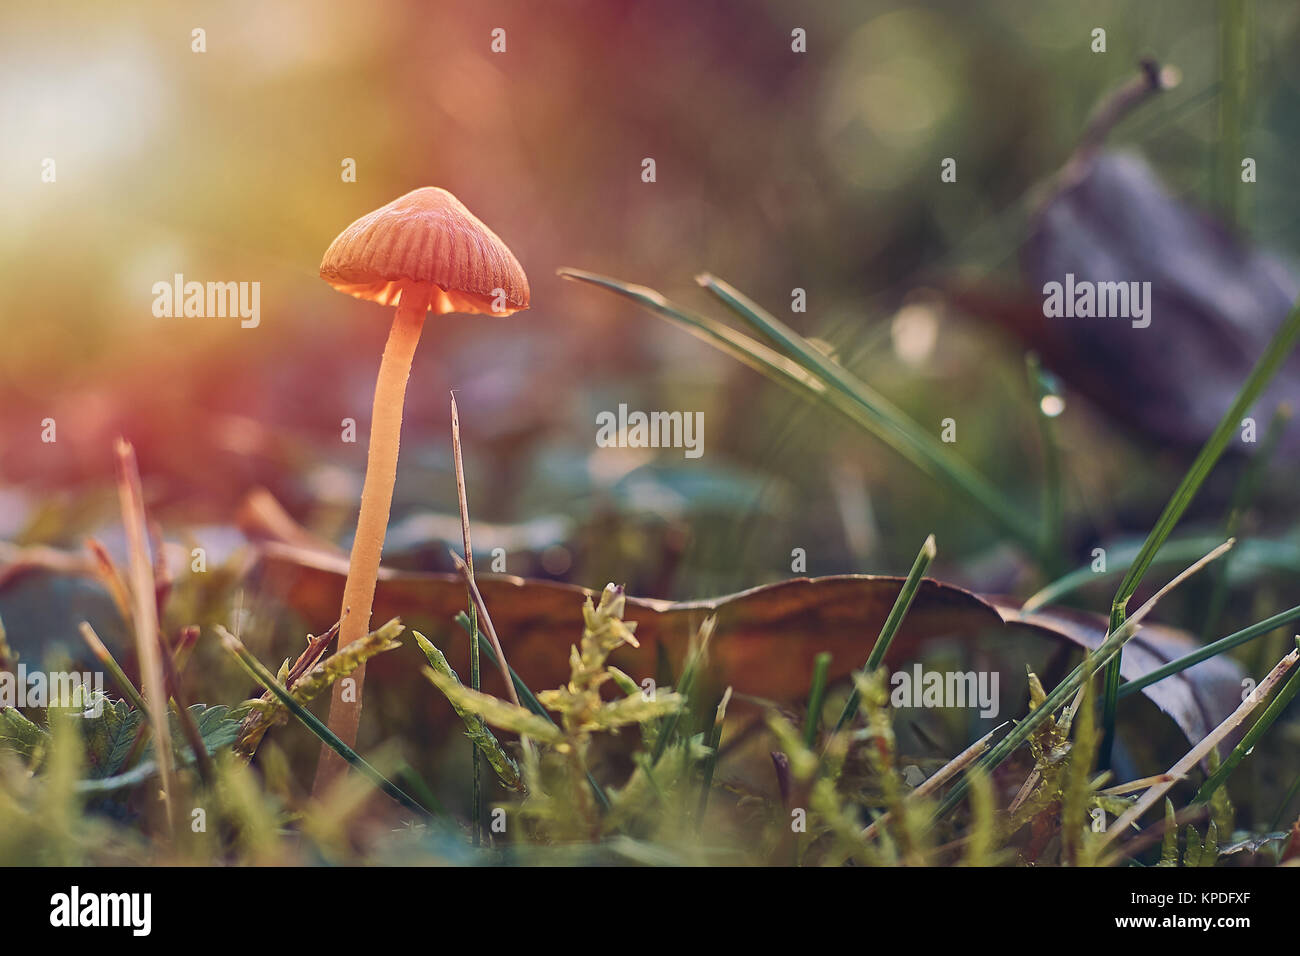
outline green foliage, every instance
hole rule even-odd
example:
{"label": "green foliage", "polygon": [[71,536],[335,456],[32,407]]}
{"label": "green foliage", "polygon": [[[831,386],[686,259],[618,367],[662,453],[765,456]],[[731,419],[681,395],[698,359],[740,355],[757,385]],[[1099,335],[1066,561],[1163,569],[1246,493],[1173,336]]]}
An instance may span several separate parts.
{"label": "green foliage", "polygon": [[[142,713],[121,699],[115,700],[100,692],[78,688],[78,697],[73,700],[77,710],[86,714],[65,718],[80,731],[82,746],[82,763],[85,775],[76,785],[79,793],[108,793],[140,784],[157,773],[152,739],[140,744],[145,722]],[[40,727],[13,708],[2,708],[0,712],[0,751],[19,755],[34,769],[42,768],[45,756],[51,751],[51,727]],[[237,738],[244,709],[194,704],[188,710],[209,755],[231,746]],[[179,718],[170,712],[172,739],[178,739],[180,732]],[[195,757],[187,748],[177,752],[182,763],[192,763]]]}
{"label": "green foliage", "polygon": [[564,747],[565,738],[561,730],[537,715],[486,693],[466,687],[453,674],[444,674],[432,668],[425,668],[424,674],[448,699],[457,711],[479,716],[481,720],[507,731],[559,747]]}
{"label": "green foliage", "polygon": [[1209,822],[1203,840],[1195,827],[1189,825],[1185,832],[1185,844],[1183,865],[1190,867],[1212,867],[1216,862],[1218,855],[1217,827],[1214,822]]}
{"label": "green foliage", "polygon": [[1166,798],[1165,803],[1165,814],[1160,859],[1157,865],[1161,867],[1176,867],[1178,863],[1178,834],[1176,822],[1176,813],[1172,801]]}
{"label": "green foliage", "polygon": [[1038,530],[999,489],[954,455],[915,421],[808,341],[733,287],[707,274],[697,280],[774,345],[775,349],[734,330],[715,319],[680,308],[655,290],[577,269],[564,268],[557,271],[563,277],[595,285],[625,297],[677,325],[789,389],[838,411],[919,468],[971,502],[1036,554],[1043,545]]}
{"label": "green foliage", "polygon": [[340,739],[285,688],[255,656],[236,637],[219,625],[216,629],[225,648],[253,679],[263,686],[300,721],[325,744],[335,751],[353,768],[374,785],[403,806],[421,815],[428,815],[430,811],[391,781]]}
{"label": "green foliage", "polygon": [[[918,786],[902,769],[918,759],[902,752],[883,667],[857,674],[851,690],[861,705],[838,727],[821,727],[813,712],[842,699],[825,684],[804,713],[793,715],[760,701],[759,751],[780,754],[781,799],[732,775],[730,762],[719,763],[727,700],[703,699],[714,620],[707,620],[681,662],[679,687],[651,693],[610,661],[620,648],[636,645],[636,623],[624,620],[628,602],[611,586],[583,608],[583,631],[568,653],[568,681],[532,696],[515,676],[524,708],[463,686],[441,652],[420,634],[415,639],[429,665],[425,675],[453,705],[469,736],[514,796],[490,824],[491,849],[471,853],[461,831],[428,814],[429,792],[412,781],[419,803],[353,750],[331,742],[355,769],[323,803],[302,803],[286,780],[276,740],[262,739],[274,716],[292,715],[328,743],[330,733],[302,704],[369,657],[397,646],[401,625],[391,621],[346,654],[284,661],[277,679],[225,630],[217,630],[230,651],[268,691],[266,697],[235,709],[197,704],[188,711],[215,766],[211,785],[196,776],[175,715],[169,713],[181,785],[216,815],[208,834],[182,836],[164,831],[151,792],[157,771],[141,712],[128,702],[85,691],[81,704],[104,708],[96,720],[0,710],[0,861],[91,863],[131,861],[340,862],[487,861],[502,853],[517,862],[755,863],[789,865],[1096,865],[1100,860],[1099,812],[1112,819],[1133,805],[1135,785],[1103,791],[1106,780],[1093,769],[1100,740],[1094,675],[1104,655],[1087,657],[1076,678],[1048,694],[1032,671],[1027,676],[1031,712],[1020,722],[1027,747],[996,776],[971,760]],[[1233,810],[1223,786],[1208,793],[1209,816],[1182,823],[1169,803],[1163,841],[1144,861],[1167,866],[1213,866],[1221,857],[1222,835],[1233,833]],[[373,794],[374,784],[414,814],[414,822],[360,853],[351,824]],[[967,768],[968,812],[936,822],[934,800],[960,771]],[[234,751],[255,717],[262,727],[258,767]],[[1226,770],[1210,754],[1210,780],[1223,780]],[[488,724],[524,738],[518,743],[493,736]],[[1280,692],[1273,707],[1284,707],[1290,697]],[[1257,723],[1256,742],[1269,723]]]}
{"label": "green foliage", "polygon": [[[1113,634],[1125,624],[1128,604],[1154,560],[1229,444],[1246,415],[1292,351],[1300,334],[1300,304],[1296,305],[1279,328],[1215,429],[1173,493],[1120,584],[1111,604],[1110,630]],[[1103,720],[1105,731],[1101,753],[1102,762],[1108,763],[1113,742],[1120,681],[1122,645],[1106,667]]]}
{"label": "green foliage", "polygon": [[[1031,835],[1025,852],[1028,863],[1054,862],[1082,866],[1095,865],[1101,846],[1094,825],[1106,812],[1117,816],[1129,804],[1121,798],[1103,794],[1100,789],[1107,775],[1094,775],[1093,768],[1101,737],[1095,719],[1094,684],[1090,673],[1072,705],[1058,718],[1049,714],[1040,722],[1028,740],[1034,764],[1020,795],[1018,805],[1009,813],[1002,835],[1011,838],[1023,827],[1028,827]],[[1031,713],[1047,709],[1049,699],[1036,673],[1028,673]],[[1041,835],[1056,833],[1059,819],[1059,858],[1055,861],[1043,858],[1049,847]]]}
{"label": "green foliage", "polygon": [[[531,838],[541,842],[593,838],[625,828],[636,829],[645,809],[661,804],[684,778],[687,770],[706,753],[698,739],[673,749],[669,760],[651,761],[641,754],[624,788],[610,792],[610,807],[603,814],[589,785],[589,754],[594,734],[616,734],[628,725],[643,727],[683,709],[683,696],[663,689],[646,696],[629,676],[608,664],[609,655],[624,645],[637,646],[634,623],[623,621],[626,603],[622,589],[609,584],[596,605],[588,598],[584,607],[584,627],[579,643],[570,649],[570,679],[564,686],[536,694],[539,705],[557,715],[555,723],[527,709],[462,686],[439,653],[424,674],[449,700],[473,733],[472,717],[523,737],[522,777],[529,796],[513,810]],[[605,701],[602,688],[611,682],[624,696]],[[420,645],[428,654],[433,645],[424,642]]]}
{"label": "green foliage", "polygon": [[[518,767],[513,758],[504,751],[496,738],[487,727],[481,717],[472,710],[457,702],[458,698],[454,695],[448,695],[455,710],[465,724],[467,737],[475,744],[493,769],[503,786],[512,791],[519,791],[524,788]],[[418,632],[412,632],[417,644],[425,656],[434,675],[455,685],[461,685],[458,676],[439,649]]]}
{"label": "green foliage", "polygon": [[16,709],[11,707],[0,708],[0,752],[14,753],[24,758],[32,765],[39,764],[45,747],[46,735],[41,729]]}
{"label": "green foliage", "polygon": [[7,632],[2,618],[0,618],[0,670],[7,670],[11,671],[16,667],[18,660],[18,656],[9,645],[7,636]]}
{"label": "green foliage", "polygon": [[[737,790],[734,781],[713,782],[727,697],[697,734],[682,719],[692,701],[664,687],[650,697],[633,677],[610,664],[610,655],[637,640],[621,590],[611,587],[584,607],[584,631],[569,653],[569,680],[535,698],[555,720],[463,686],[437,647],[417,633],[429,680],[453,703],[471,738],[519,800],[503,807],[510,826],[493,832],[496,845],[521,862],[744,862],[813,865],[1002,865],[1013,863],[1096,865],[1102,836],[1093,830],[1098,811],[1119,815],[1132,800],[1101,789],[1106,779],[1092,770],[1100,740],[1093,671],[1086,666],[1072,702],[1055,710],[1035,673],[1027,673],[1032,723],[1027,739],[1030,764],[1019,797],[1005,810],[1005,786],[978,766],[969,771],[969,814],[936,829],[930,791],[920,794],[904,776],[885,670],[878,668],[853,679],[860,709],[844,727],[826,732],[769,707],[762,721],[785,770],[784,803]],[[103,709],[94,721],[55,712],[45,727],[14,709],[0,710],[0,860],[84,863],[158,858],[136,828],[112,822],[134,812],[156,774],[151,745],[144,743],[142,714],[127,702],[87,691],[82,704]],[[292,862],[305,852],[330,861],[356,861],[346,823],[366,801],[368,777],[424,821],[364,859],[379,863],[386,853],[456,854],[459,839],[354,753],[361,775],[351,775],[325,805],[292,809],[290,793],[271,785],[274,760],[253,774],[231,748],[241,736],[244,710],[196,704],[188,710],[216,767],[215,784],[201,801],[216,814],[215,832],[165,844],[171,859],[212,860],[215,855],[250,863]],[[1210,796],[1211,820],[1178,828],[1173,803],[1168,803],[1158,866],[1214,866],[1220,857],[1220,835],[1232,831],[1232,808],[1222,787]],[[365,657],[393,647],[401,626],[391,621],[354,654],[302,668],[294,689],[317,694]],[[619,783],[607,785],[608,805],[596,800],[590,775],[611,773],[596,751],[633,726],[640,730]],[[263,667],[240,657],[286,711],[305,721],[301,702]],[[698,687],[704,674],[711,622],[688,652],[683,678]],[[177,748],[184,787],[198,786],[188,748]],[[517,756],[487,729],[488,723],[522,737]],[[288,680],[294,668],[286,661],[279,677]],[[272,710],[249,701],[250,714]],[[805,825],[792,828],[792,814],[801,814]],[[731,829],[718,829],[719,813]]]}
{"label": "green foliage", "polygon": [[[401,646],[397,638],[403,630],[399,620],[394,619],[367,635],[338,650],[335,654],[319,662],[294,680],[288,689],[294,700],[301,704],[309,702],[331,687],[334,682],[349,675],[370,658]],[[290,709],[269,689],[258,699],[249,703],[250,712],[239,732],[236,751],[250,758],[269,729],[287,719]],[[277,680],[284,684],[291,676],[292,669],[287,659],[281,667]]]}
{"label": "green foliage", "polygon": [[[929,535],[924,542],[875,641],[864,666],[864,673],[871,673],[884,662],[885,656],[902,623],[920,586],[925,572],[936,555],[937,551],[934,535]],[[836,732],[855,716],[859,705],[859,693],[855,685],[836,724]]]}

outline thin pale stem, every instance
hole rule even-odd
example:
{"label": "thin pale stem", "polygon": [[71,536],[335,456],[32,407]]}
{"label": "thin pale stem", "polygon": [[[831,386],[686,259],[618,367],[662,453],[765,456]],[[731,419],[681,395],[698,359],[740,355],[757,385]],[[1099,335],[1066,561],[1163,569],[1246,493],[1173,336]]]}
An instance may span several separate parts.
{"label": "thin pale stem", "polygon": [[[427,312],[427,292],[405,289],[382,357],[375,391],[366,472],[358,521],[343,597],[338,647],[344,646],[367,635],[396,476],[404,398],[413,358]],[[355,745],[360,718],[365,670],[364,664],[351,674],[354,683],[343,681],[335,682],[327,727],[349,748]],[[319,796],[347,765],[333,750],[323,746],[312,794]]]}

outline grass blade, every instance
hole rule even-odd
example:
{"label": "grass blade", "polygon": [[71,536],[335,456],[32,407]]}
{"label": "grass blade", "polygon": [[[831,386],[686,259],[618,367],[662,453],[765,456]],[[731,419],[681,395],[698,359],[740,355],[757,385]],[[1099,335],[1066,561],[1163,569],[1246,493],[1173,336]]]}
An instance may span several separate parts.
{"label": "grass blade", "polygon": [[[1252,499],[1261,477],[1271,462],[1292,415],[1290,404],[1284,402],[1280,404],[1273,416],[1258,451],[1249,461],[1237,483],[1230,500],[1223,532],[1224,537],[1235,537],[1238,533],[1244,512]],[[1213,633],[1227,603],[1229,592],[1228,572],[1232,560],[1232,555],[1217,566],[1212,576],[1213,584],[1201,632],[1203,639]]]}
{"label": "grass blade", "polygon": [[564,268],[557,271],[560,276],[605,288],[631,300],[651,312],[666,319],[774,381],[803,396],[824,403],[890,446],[926,473],[953,486],[973,500],[1037,555],[1040,549],[1039,536],[1027,520],[1016,512],[987,482],[912,421],[832,362],[792,331],[788,334],[800,344],[798,351],[809,360],[835,369],[845,380],[837,386],[778,351],[715,320],[675,305],[656,290],[580,270]]}
{"label": "grass blade", "polygon": [[[454,391],[450,398],[451,431],[459,512],[461,520],[469,601],[470,641],[470,686],[473,691],[478,692],[481,686],[480,663],[479,659],[477,607],[474,601],[473,557],[464,474],[458,411]],[[482,825],[482,798],[480,756],[479,750],[476,745],[472,750],[471,821],[472,846],[478,847],[481,843]]]}
{"label": "grass blade", "polygon": [[1135,680],[1125,682],[1120,688],[1119,695],[1121,699],[1172,675],[1270,632],[1300,617],[1300,606],[1296,606],[1205,646],[1189,654],[1168,663]]}
{"label": "grass blade", "polygon": [[[977,765],[988,774],[1026,741],[1043,721],[1058,711],[1075,694],[1088,678],[1115,655],[1137,632],[1137,626],[1162,598],[1190,577],[1229,550],[1235,542],[1228,540],[1178,575],[1161,589],[1103,641],[1096,649],[1047,695],[1042,705],[1036,708],[982,758]],[[936,811],[936,818],[943,816],[960,803],[969,785],[964,776],[951,789]]]}
{"label": "grass blade", "polygon": [[[1020,614],[1024,616],[1080,590],[1093,583],[1121,575],[1136,558],[1140,550],[1140,543],[1122,543],[1105,545],[1109,566],[1107,570],[1094,571],[1089,564],[1073,570],[1051,582],[1032,595],[1024,602]],[[1239,542],[1233,550],[1235,568],[1245,565],[1296,573],[1300,571],[1300,549],[1288,541],[1256,538]],[[1169,540],[1152,561],[1152,567],[1159,565],[1174,565],[1185,566],[1210,550],[1230,535],[1205,535]]]}
{"label": "grass blade", "polygon": [[716,766],[718,760],[723,726],[727,708],[732,695],[732,688],[728,685],[714,712],[712,725],[706,739],[710,752],[703,765],[701,776],[701,791],[696,820],[697,831],[703,827]]}
{"label": "grass blade", "polygon": [[[935,538],[931,533],[923,544],[869,654],[861,673],[869,674],[882,664],[886,654],[920,586],[924,574],[937,553]],[[856,715],[860,702],[860,695],[856,682],[831,735],[837,734]]]}
{"label": "grass blade", "polygon": [[133,446],[119,437],[115,446],[117,461],[117,481],[121,510],[129,548],[129,571],[132,620],[145,698],[150,706],[146,712],[152,724],[156,756],[169,830],[174,825],[174,770],[168,714],[168,699],[159,643],[158,607],[153,563],[149,556],[148,537],[140,477]]}
{"label": "grass blade", "polygon": [[1229,734],[1255,710],[1300,658],[1300,650],[1294,650],[1283,658],[1258,687],[1255,694],[1249,695],[1236,710],[1169,769],[1163,781],[1150,788],[1106,830],[1100,842],[1103,848],[1122,834],[1144,814],[1179,780],[1183,779]]}
{"label": "grass blade", "polygon": [[[1112,602],[1109,630],[1113,633],[1124,624],[1127,605],[1152,562],[1223,453],[1245,414],[1250,410],[1292,350],[1300,333],[1300,305],[1296,305],[1288,315],[1248,377],[1231,405],[1176,489],[1123,579]],[[1108,767],[1113,744],[1122,652],[1111,659],[1106,671],[1103,718],[1105,733],[1100,754],[1100,765]]]}
{"label": "grass blade", "polygon": [[699,284],[718,298],[741,318],[777,345],[778,349],[827,385],[858,405],[867,415],[876,434],[928,474],[940,479],[975,503],[1037,555],[1042,553],[1043,543],[1036,529],[999,491],[919,425],[788,326],[729,284],[707,273],[696,277]]}
{"label": "grass blade", "polygon": [[1244,142],[1244,128],[1249,120],[1251,100],[1251,76],[1253,64],[1254,0],[1223,0],[1219,3],[1220,75],[1221,90],[1218,123],[1218,191],[1222,215],[1232,226],[1243,227],[1243,201],[1248,191],[1242,188],[1240,164],[1245,155]]}
{"label": "grass blade", "polygon": [[[532,692],[513,669],[507,665],[511,681],[519,697],[520,705],[558,727],[548,711],[543,707]],[[608,810],[611,806],[608,796],[589,771],[587,780],[603,810]],[[479,632],[478,642],[481,653],[487,656],[494,667],[497,663],[494,650],[485,636]],[[455,618],[456,623],[468,632],[470,628],[469,616],[463,610]]]}
{"label": "grass blade", "polygon": [[[705,618],[699,629],[696,646],[689,656],[677,691],[687,703],[687,708],[693,703],[692,699],[698,674],[706,659],[708,646],[716,624],[716,617]],[[657,739],[654,753],[650,762],[651,767],[656,766],[676,735],[683,711],[686,707],[669,715],[663,724]]]}
{"label": "grass blade", "polygon": [[107,670],[111,673],[126,697],[141,714],[148,715],[149,707],[140,693],[88,622],[82,621],[79,627],[80,634],[94,655]]}
{"label": "grass blade", "polygon": [[389,780],[340,739],[321,721],[301,704],[277,681],[275,677],[237,638],[221,625],[217,625],[216,629],[225,649],[233,656],[256,682],[275,695],[281,703],[325,744],[333,750],[345,761],[398,803],[425,817],[433,816],[431,812]]}
{"label": "grass blade", "polygon": [[[477,609],[479,618],[483,624],[483,630],[493,651],[492,660],[501,672],[511,702],[517,706],[522,706],[517,691],[510,677],[511,672],[488,609],[474,578],[472,567],[453,551],[449,549],[450,556],[459,573],[465,578],[472,603]],[[471,619],[471,624],[477,623]]]}
{"label": "grass blade", "polygon": [[827,387],[794,362],[764,344],[709,317],[683,309],[653,289],[577,269],[562,268],[556,271],[559,276],[604,288],[631,300],[646,310],[666,319],[695,337],[715,347],[776,383],[788,388],[805,397],[827,398]]}
{"label": "grass blade", "polygon": [[831,653],[823,652],[816,655],[814,662],[814,670],[810,688],[803,735],[805,746],[811,749],[815,744],[825,700],[828,670],[832,659]]}
{"label": "grass blade", "polygon": [[[1300,689],[1300,671],[1296,671],[1266,708],[1264,712],[1231,753],[1210,776],[1194,796],[1193,802],[1207,802],[1257,744],[1280,715],[1285,711]],[[1291,658],[1297,656],[1293,651]]]}

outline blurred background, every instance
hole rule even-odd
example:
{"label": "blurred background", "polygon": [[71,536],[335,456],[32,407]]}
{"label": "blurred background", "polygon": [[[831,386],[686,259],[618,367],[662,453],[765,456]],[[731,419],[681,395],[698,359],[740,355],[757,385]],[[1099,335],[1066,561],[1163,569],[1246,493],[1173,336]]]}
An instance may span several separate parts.
{"label": "blurred background", "polygon": [[[76,547],[88,531],[114,539],[111,439],[120,432],[136,443],[152,514],[171,533],[196,536],[216,562],[243,540],[235,530],[238,502],[263,486],[312,532],[346,547],[364,467],[371,392],[392,311],[337,294],[316,276],[323,249],[348,222],[418,185],[448,187],[512,247],[531,278],[533,309],[508,320],[453,315],[428,323],[412,374],[389,556],[405,567],[447,569],[443,536],[455,540],[447,397],[459,392],[477,547],[506,546],[508,572],[598,585],[612,579],[647,597],[698,598],[790,576],[792,549],[806,549],[808,574],[905,571],[926,532],[939,536],[941,576],[988,590],[1022,590],[1044,579],[983,520],[886,448],[627,302],[555,276],[570,265],[649,285],[695,309],[720,312],[692,278],[710,270],[784,318],[936,434],[944,417],[959,419],[958,453],[1032,513],[1044,493],[1040,434],[1021,341],[991,318],[948,310],[927,291],[965,275],[1015,290],[1028,206],[1070,154],[1092,109],[1150,56],[1181,71],[1181,84],[1123,121],[1111,139],[1144,155],[1178,198],[1212,209],[1219,129],[1220,7],[1209,0],[1045,4],[1032,0],[909,3],[667,0],[653,4],[284,0],[193,8],[158,2],[8,5],[0,16],[0,540]],[[1189,459],[1189,450],[1150,440],[1070,392],[1068,368],[1059,395],[1068,560],[1085,562],[1095,542],[1144,534]],[[1287,1],[1257,3],[1246,146],[1264,170],[1240,213],[1242,230],[1287,259],[1300,247],[1300,201],[1282,170],[1300,146],[1300,68],[1292,56],[1300,10]],[[704,411],[705,455],[595,448],[595,415],[618,408]],[[181,273],[187,280],[261,283],[261,325],[245,330],[235,318],[155,318],[152,285]],[[957,183],[939,181],[944,157],[959,159]],[[807,312],[790,313],[792,289],[806,289]],[[807,53],[792,52],[792,29],[806,30]],[[1095,27],[1106,28],[1106,53],[1091,51]],[[355,444],[340,438],[347,417],[359,422]],[[41,441],[44,418],[57,422],[57,442]],[[656,182],[641,181],[645,157],[656,160]],[[505,29],[505,53],[490,49],[496,27]],[[1223,495],[1201,518],[1218,526]]]}
{"label": "blurred background", "polygon": [[[219,576],[179,576],[167,627],[230,621],[251,606],[249,644],[271,662],[298,653],[304,630],[325,630],[243,583],[249,495],[264,490],[316,539],[346,549],[356,517],[373,385],[393,311],[339,294],[317,277],[323,250],[351,221],[419,185],[447,187],[511,246],[531,279],[532,309],[508,319],[452,315],[428,321],[412,373],[386,564],[414,570],[450,571],[447,545],[459,546],[447,392],[457,389],[480,571],[504,548],[507,572],[598,587],[611,580],[646,598],[701,599],[801,574],[905,573],[927,533],[939,539],[935,578],[1022,598],[1069,569],[1141,540],[1282,315],[1255,316],[1250,293],[1207,306],[1215,291],[1259,283],[1238,250],[1265,249],[1282,277],[1299,275],[1300,201],[1290,176],[1300,144],[1300,6],[1257,0],[1241,48],[1228,49],[1224,4],[1203,0],[1087,3],[842,0],[660,0],[656,3],[498,0],[284,0],[199,6],[142,0],[113,4],[55,1],[0,10],[0,550],[0,616],[26,661],[55,645],[80,654],[76,623],[87,617],[120,649],[124,632],[103,590],[57,574],[8,574],[12,555],[76,555],[89,534],[123,555],[111,442],[120,433],[135,443],[149,507],[181,573],[197,545]],[[693,277],[711,271],[771,310],[937,436],[944,418],[957,420],[957,454],[1035,520],[1060,490],[1061,543],[1049,561],[1025,553],[975,510],[872,438],[624,300],[555,275],[565,265],[652,287],[685,306],[727,319]],[[1026,375],[1026,351],[1043,347],[1038,279],[1023,264],[1035,221],[1097,106],[1135,77],[1142,57],[1176,69],[1179,83],[1121,118],[1109,143],[1145,160],[1170,202],[1205,212],[1224,249],[1178,248],[1200,234],[1152,217],[1116,223],[1156,190],[1141,178],[1078,207],[1136,279],[1162,276],[1166,308],[1148,331],[1104,343],[1079,326],[1045,355],[1045,396]],[[1160,616],[1208,639],[1296,604],[1295,441],[1270,459],[1236,444],[1180,527],[1180,536],[1244,539],[1230,571],[1183,588]],[[704,454],[596,447],[596,415],[619,408],[704,412]],[[260,320],[156,317],[153,286],[181,274],[190,282],[260,282]],[[196,699],[235,700],[249,690],[209,640]],[[1258,679],[1290,642],[1282,630],[1237,656]],[[1261,435],[1300,377],[1292,364],[1257,410]],[[1110,576],[1067,596],[1070,603],[1104,612],[1116,583]],[[1223,78],[1231,60],[1246,75],[1226,123]],[[380,707],[398,728],[412,705],[404,695],[375,696]],[[1257,160],[1258,182],[1228,189],[1240,153]],[[1279,792],[1295,769],[1273,764],[1261,771]],[[1289,277],[1269,287],[1283,303],[1296,294]],[[317,748],[299,738],[297,758],[309,769]],[[945,158],[957,159],[956,182],[939,177]],[[792,290],[805,290],[807,311],[791,312]],[[806,31],[806,53],[792,50],[792,30]],[[1044,435],[1058,448],[1055,481]]]}

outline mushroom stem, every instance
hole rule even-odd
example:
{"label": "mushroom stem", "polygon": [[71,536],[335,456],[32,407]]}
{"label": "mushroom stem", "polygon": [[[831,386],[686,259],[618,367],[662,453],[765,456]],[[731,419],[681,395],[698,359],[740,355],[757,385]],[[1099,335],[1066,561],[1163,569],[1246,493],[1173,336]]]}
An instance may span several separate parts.
{"label": "mushroom stem", "polygon": [[[407,288],[403,292],[382,358],[375,390],[367,463],[358,520],[343,597],[338,646],[342,647],[367,635],[396,476],[404,398],[413,356],[419,341],[428,305],[427,291]],[[334,684],[328,722],[329,727],[347,746],[355,746],[361,710],[365,667],[364,663],[350,675],[355,687],[346,687],[348,679]],[[323,746],[312,793],[320,794],[347,764],[330,748]]]}

